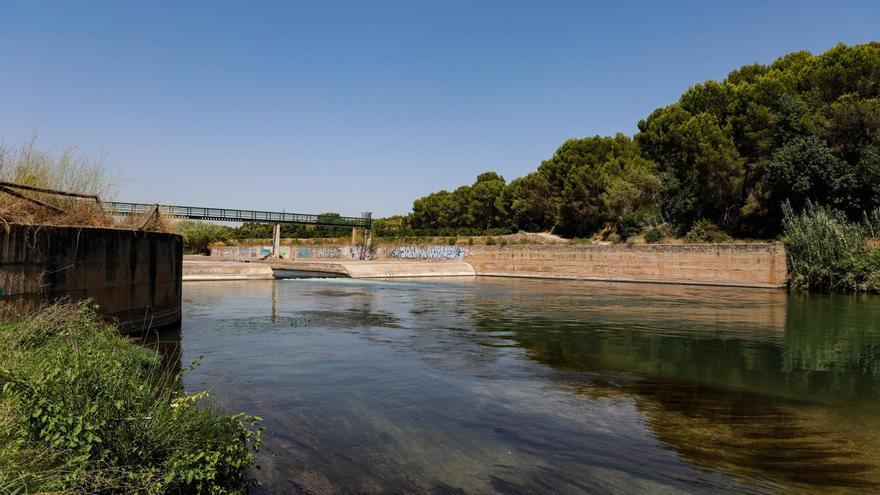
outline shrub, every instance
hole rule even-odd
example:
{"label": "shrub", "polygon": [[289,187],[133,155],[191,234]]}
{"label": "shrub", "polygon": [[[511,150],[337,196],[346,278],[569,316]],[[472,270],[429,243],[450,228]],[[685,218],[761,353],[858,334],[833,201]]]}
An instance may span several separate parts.
{"label": "shrub", "polygon": [[664,237],[663,232],[659,227],[654,226],[649,228],[645,232],[644,238],[647,243],[657,243],[661,241]]}
{"label": "shrub", "polygon": [[212,223],[197,221],[181,221],[176,224],[175,228],[182,236],[187,252],[203,254],[210,254],[210,247],[212,243],[229,240],[230,229],[220,225]]}
{"label": "shrub", "polygon": [[639,235],[648,227],[654,225],[657,221],[654,215],[641,210],[624,216],[619,219],[615,225],[615,232],[623,239]]}
{"label": "shrub", "polygon": [[486,245],[496,245],[496,239],[493,237],[487,237],[486,240]]}
{"label": "shrub", "polygon": [[178,375],[167,370],[157,353],[119,337],[117,328],[103,324],[89,306],[52,305],[35,315],[0,324],[0,444],[0,493],[245,493],[254,484],[247,472],[254,462],[254,453],[261,439],[256,417],[223,414],[204,403],[205,394],[185,395]]}
{"label": "shrub", "polygon": [[707,243],[728,242],[732,239],[729,235],[709,220],[701,219],[694,223],[690,230],[685,237],[688,242]]}

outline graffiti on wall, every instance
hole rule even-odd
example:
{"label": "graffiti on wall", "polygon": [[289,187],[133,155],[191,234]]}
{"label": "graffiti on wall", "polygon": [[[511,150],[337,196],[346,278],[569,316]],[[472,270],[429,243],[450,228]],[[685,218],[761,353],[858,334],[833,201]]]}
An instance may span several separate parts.
{"label": "graffiti on wall", "polygon": [[211,252],[212,256],[234,257],[257,258],[271,254],[271,247],[261,246],[220,246],[218,247],[212,247]]}
{"label": "graffiti on wall", "polygon": [[[376,260],[381,256],[388,258],[406,260],[462,260],[469,252],[466,248],[455,246],[405,246],[387,247],[380,251],[374,247],[356,246],[339,247],[335,246],[282,246],[279,250],[279,255],[282,259],[313,260],[336,260],[340,259],[361,260]],[[219,246],[212,248],[212,255],[225,257],[248,258],[265,258],[272,254],[272,246]]]}
{"label": "graffiti on wall", "polygon": [[416,260],[461,260],[468,254],[468,250],[464,248],[456,246],[399,246],[397,247],[386,248],[385,253],[387,257],[399,259]]}
{"label": "graffiti on wall", "polygon": [[337,247],[296,247],[296,259],[339,259],[342,254],[342,250]]}
{"label": "graffiti on wall", "polygon": [[378,258],[378,253],[375,247],[359,246],[350,246],[346,248],[346,256],[351,259],[358,260],[374,260]]}
{"label": "graffiti on wall", "polygon": [[362,246],[349,246],[345,247],[296,247],[296,258],[304,260],[311,259],[323,260],[332,259],[372,260],[377,258],[377,252],[375,248]]}

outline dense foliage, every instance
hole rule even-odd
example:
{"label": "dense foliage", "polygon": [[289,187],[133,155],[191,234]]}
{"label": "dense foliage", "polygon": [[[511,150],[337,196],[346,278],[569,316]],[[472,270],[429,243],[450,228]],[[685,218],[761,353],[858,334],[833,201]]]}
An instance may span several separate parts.
{"label": "dense foliage", "polygon": [[[210,248],[211,244],[225,240],[231,237],[234,229],[213,223],[208,222],[184,220],[180,221],[175,224],[175,229],[183,238],[185,249],[187,253],[202,254],[210,254]],[[271,232],[272,225],[266,225]]]}
{"label": "dense foliage", "polygon": [[795,213],[789,204],[783,205],[786,242],[788,247],[792,287],[830,291],[863,291],[880,292],[880,248],[869,241],[880,234],[880,208],[876,209],[861,222],[851,222],[839,211],[814,206],[808,202],[801,213]]}
{"label": "dense foliage", "polygon": [[209,494],[246,493],[253,482],[248,475],[259,440],[258,418],[222,414],[204,403],[204,394],[185,395],[178,375],[165,366],[157,353],[119,337],[117,328],[103,324],[91,307],[58,305],[47,308],[35,315],[0,323],[0,449],[0,493],[90,493]]}
{"label": "dense foliage", "polygon": [[772,238],[782,231],[783,202],[788,201],[796,212],[810,202],[839,209],[852,222],[880,205],[880,42],[856,46],[839,45],[816,57],[807,52],[793,52],[767,65],[748,65],[731,72],[722,82],[708,81],[688,89],[676,103],[657,109],[638,124],[639,131],[633,139],[623,135],[568,140],[534,172],[509,183],[493,172],[482,173],[473,185],[434,193],[414,201],[410,224],[414,229],[465,228],[494,228],[536,231],[552,230],[568,237],[586,236],[613,225],[624,224],[617,234],[630,234],[668,224],[681,236],[701,221],[733,236]]}

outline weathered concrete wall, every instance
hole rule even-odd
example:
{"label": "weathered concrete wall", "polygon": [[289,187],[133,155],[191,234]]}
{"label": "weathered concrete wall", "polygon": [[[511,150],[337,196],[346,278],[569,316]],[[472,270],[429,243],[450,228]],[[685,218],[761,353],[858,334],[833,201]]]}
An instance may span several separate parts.
{"label": "weathered concrete wall", "polygon": [[181,318],[181,284],[183,243],[180,235],[105,228],[10,225],[8,230],[0,229],[0,312],[8,313],[36,307],[44,302],[66,297],[74,301],[92,297],[106,317],[119,322],[123,332],[133,332],[152,327],[163,327],[179,323]]}
{"label": "weathered concrete wall", "polygon": [[469,263],[457,261],[445,261],[441,262],[433,261],[357,261],[347,260],[329,261],[325,260],[319,261],[274,260],[259,263],[266,263],[274,269],[336,274],[354,278],[407,278],[430,277],[450,277],[473,276],[477,274]]}
{"label": "weathered concrete wall", "polygon": [[777,243],[751,243],[741,244],[644,245],[506,246],[472,246],[464,260],[473,265],[478,275],[621,281],[699,284],[760,287],[783,287],[787,279],[787,261],[784,245]]}
{"label": "weathered concrete wall", "polygon": [[[740,244],[646,245],[519,245],[495,246],[427,246],[388,245],[373,247],[363,261],[357,259],[355,248],[347,246],[289,247],[283,260],[299,263],[315,263],[318,271],[331,270],[325,262],[339,262],[341,272],[356,277],[360,270],[350,268],[364,265],[365,273],[405,273],[406,267],[392,270],[378,269],[368,262],[433,262],[439,265],[463,261],[472,265],[477,275],[619,281],[696,284],[760,287],[783,287],[787,279],[787,260],[784,245],[777,243],[744,243]],[[227,247],[212,250],[213,256],[252,259],[266,250],[259,247]],[[447,267],[424,273],[439,276],[448,271]]]}
{"label": "weathered concrete wall", "polygon": [[273,270],[269,265],[260,263],[246,263],[230,261],[213,261],[184,259],[183,266],[183,281],[241,280],[274,280]]}

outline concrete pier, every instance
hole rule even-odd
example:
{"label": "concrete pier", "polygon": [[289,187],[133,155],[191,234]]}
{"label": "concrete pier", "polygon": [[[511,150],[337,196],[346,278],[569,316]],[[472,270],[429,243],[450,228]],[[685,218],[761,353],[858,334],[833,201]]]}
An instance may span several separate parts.
{"label": "concrete pier", "polygon": [[73,302],[91,297],[106,318],[119,323],[121,332],[127,333],[179,324],[181,317],[181,278],[183,243],[181,236],[169,233],[135,231],[128,229],[9,224],[7,229],[0,228],[0,316],[33,310],[45,303],[65,299]]}

